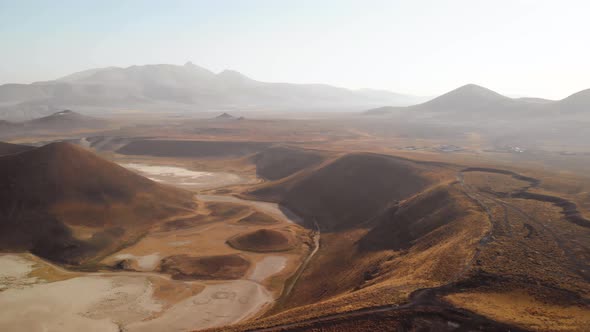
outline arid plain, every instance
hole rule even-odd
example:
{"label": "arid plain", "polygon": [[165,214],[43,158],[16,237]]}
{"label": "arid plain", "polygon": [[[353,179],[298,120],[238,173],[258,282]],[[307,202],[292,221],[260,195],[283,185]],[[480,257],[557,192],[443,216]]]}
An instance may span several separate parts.
{"label": "arid plain", "polygon": [[[379,331],[402,330],[494,331],[545,330],[582,331],[590,325],[590,179],[585,171],[590,157],[587,152],[566,153],[541,144],[533,152],[499,147],[494,136],[475,130],[449,132],[426,125],[398,124],[393,120],[358,114],[296,114],[279,118],[256,112],[237,115],[201,114],[198,118],[170,114],[120,115],[90,126],[94,119],[73,112],[58,115],[45,130],[32,129],[6,135],[1,146],[0,169],[8,177],[1,183],[3,251],[0,272],[0,329],[41,331],[45,329],[67,331],[187,331],[207,329],[237,331]],[[53,125],[70,117],[79,125],[68,130]],[[38,171],[33,165],[44,168],[43,181],[33,183],[32,174]],[[31,231],[45,226],[47,232]]]}

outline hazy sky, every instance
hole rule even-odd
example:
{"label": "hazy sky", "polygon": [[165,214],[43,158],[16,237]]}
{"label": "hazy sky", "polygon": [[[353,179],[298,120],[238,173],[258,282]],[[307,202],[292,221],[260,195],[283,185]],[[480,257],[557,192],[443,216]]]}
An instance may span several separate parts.
{"label": "hazy sky", "polygon": [[184,64],[187,60],[215,71],[234,69],[258,80],[303,83],[323,83],[352,88],[369,87],[427,96],[436,95],[467,83],[476,83],[505,94],[561,98],[590,86],[590,1],[491,0],[442,1],[438,0],[376,1],[315,0],[267,1],[149,1],[145,0],[55,1],[0,0],[0,83],[14,82],[23,83],[52,79],[89,68],[157,63]]}

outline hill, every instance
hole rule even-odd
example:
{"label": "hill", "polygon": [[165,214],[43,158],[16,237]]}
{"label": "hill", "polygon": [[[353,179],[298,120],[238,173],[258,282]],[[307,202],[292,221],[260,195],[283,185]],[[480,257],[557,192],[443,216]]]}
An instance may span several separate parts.
{"label": "hill", "polygon": [[424,118],[478,121],[485,119],[502,120],[510,120],[526,118],[531,116],[540,117],[557,118],[561,114],[578,114],[590,109],[590,90],[585,90],[572,95],[564,99],[556,101],[537,98],[510,98],[489,89],[473,84],[468,84],[423,103],[405,107],[398,107],[386,106],[368,110],[363,114],[370,115],[404,114],[404,116]]}
{"label": "hill", "polygon": [[0,142],[0,156],[14,154],[34,149],[35,148],[30,146],[24,145],[14,144],[2,142]]}
{"label": "hill", "polygon": [[292,234],[271,229],[266,229],[262,228],[245,234],[239,234],[227,240],[227,244],[236,249],[241,250],[257,252],[271,252],[286,251],[294,248],[296,241]]}
{"label": "hill", "polygon": [[[275,307],[261,319],[229,330],[254,329],[272,326],[305,330],[305,324],[317,317],[326,317],[329,321],[343,311],[355,312],[367,307],[379,308],[404,303],[411,291],[426,287],[435,287],[453,281],[472,259],[478,241],[486,232],[485,214],[461,189],[448,165],[419,162],[391,156],[365,153],[353,153],[302,170],[292,176],[264,184],[247,194],[278,202],[304,217],[308,225],[321,231],[319,250],[303,273],[291,292],[283,296]],[[374,327],[378,330],[384,326],[375,323]],[[372,330],[359,327],[359,331]],[[329,323],[323,327],[331,328]]]}
{"label": "hill", "polygon": [[356,110],[384,104],[407,105],[414,104],[417,98],[385,91],[363,90],[352,90],[319,84],[305,84],[271,83],[256,81],[236,71],[227,70],[217,74],[188,62],[183,66],[160,64],[156,65],[134,66],[125,68],[113,67],[89,70],[71,75],[56,80],[29,84],[6,84],[0,86],[0,118],[20,121],[46,115],[59,109],[74,109],[101,114],[108,111],[118,111],[122,109],[163,110],[163,108],[180,111],[194,111],[214,109],[253,109],[266,108],[290,110],[294,109],[323,110],[343,109]]}
{"label": "hill", "polygon": [[284,181],[265,185],[250,192],[251,195],[277,201],[291,209],[302,216],[316,220],[322,230],[339,230],[353,227],[357,227],[394,202],[402,200],[423,190],[431,184],[430,180],[420,173],[429,167],[423,166],[403,159],[381,155],[358,153],[343,156],[316,170],[304,171],[297,176],[288,178]]}
{"label": "hill", "polygon": [[[282,296],[271,310],[255,320],[224,328],[224,331],[256,330],[339,331],[441,330],[522,331],[584,330],[588,323],[588,292],[590,285],[587,263],[590,228],[578,205],[550,189],[554,186],[531,176],[504,169],[421,162],[372,154],[349,154],[322,165],[305,169],[292,176],[262,185],[248,194],[280,202],[302,214],[310,226],[317,221],[316,233],[321,235],[318,251],[291,290]],[[396,181],[400,187],[412,189],[401,195],[388,185],[379,183],[363,171],[366,167],[381,176],[384,182]],[[347,219],[347,215],[355,215],[359,209],[355,201],[361,205],[374,204],[371,211],[365,211],[364,216]],[[301,186],[306,186],[308,197],[291,197]],[[319,215],[315,205],[322,205],[328,212]],[[369,180],[362,184],[355,177],[360,174]],[[321,186],[332,186],[333,193],[322,190]]]}
{"label": "hill", "polygon": [[42,257],[73,264],[85,262],[143,234],[154,222],[191,208],[193,203],[191,195],[183,191],[165,187],[103,159],[80,147],[67,143],[53,143],[45,146],[17,154],[0,157],[0,172],[4,175],[0,180],[0,242],[3,250],[16,250],[31,251]]}
{"label": "hill", "polygon": [[277,180],[291,175],[306,168],[317,165],[325,160],[325,156],[318,152],[288,147],[277,146],[268,148],[251,157],[252,162],[256,165],[257,175],[265,179],[272,180]]}
{"label": "hill", "polygon": [[232,120],[237,119],[236,117],[230,114],[223,112],[225,113],[223,113],[219,115],[214,118],[216,120]]}
{"label": "hill", "polygon": [[569,96],[561,100],[556,103],[558,110],[562,113],[581,113],[590,114],[590,89],[586,89]]}
{"label": "hill", "polygon": [[106,120],[85,115],[69,110],[63,110],[44,117],[34,119],[23,123],[25,129],[57,130],[88,129],[103,128],[105,127],[110,123]]}
{"label": "hill", "polygon": [[58,134],[94,131],[98,131],[106,129],[113,128],[114,122],[104,119],[85,115],[69,110],[63,110],[49,115],[35,118],[34,119],[20,122],[10,122],[0,120],[0,137],[4,137],[7,139],[13,139],[16,137],[23,137],[50,134]]}

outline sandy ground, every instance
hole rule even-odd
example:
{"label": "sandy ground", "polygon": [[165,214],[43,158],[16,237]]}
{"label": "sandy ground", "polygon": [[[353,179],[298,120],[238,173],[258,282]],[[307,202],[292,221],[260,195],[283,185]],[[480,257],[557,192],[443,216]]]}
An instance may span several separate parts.
{"label": "sandy ground", "polygon": [[[167,276],[150,273],[117,272],[113,273],[88,273],[83,276],[55,282],[39,281],[0,291],[0,331],[58,331],[62,332],[79,331],[119,331],[121,327],[126,331],[185,331],[234,323],[251,316],[274,301],[272,294],[257,282],[248,280],[192,282],[172,281]],[[164,302],[155,297],[152,278],[158,278],[160,282],[202,284],[203,291],[183,299],[164,310]],[[0,255],[0,275],[25,278],[37,263],[24,255]],[[267,265],[263,270],[269,270]]]}
{"label": "sandy ground", "polygon": [[273,297],[264,287],[257,283],[245,280],[234,281],[208,285],[202,292],[175,305],[157,318],[150,320],[131,324],[126,327],[126,331],[144,331],[148,332],[171,331],[171,326],[178,330],[186,330],[226,325],[240,321],[254,314],[273,301]]}
{"label": "sandy ground", "polygon": [[282,271],[286,266],[287,262],[287,258],[283,256],[267,256],[257,263],[250,275],[249,274],[248,279],[258,282],[262,282],[269,277],[278,273]]}
{"label": "sandy ground", "polygon": [[[224,244],[228,235],[245,230],[247,226],[223,222],[203,225],[188,229],[148,236],[139,243],[114,255],[117,260],[130,259],[140,272],[118,272],[72,273],[60,267],[27,254],[13,254],[0,255],[0,331],[57,331],[61,332],[86,331],[185,331],[232,324],[253,316],[271,305],[275,295],[262,283],[272,276],[292,269],[289,264],[298,260],[298,254],[276,255],[251,254],[253,266],[244,280],[212,281],[176,281],[165,275],[154,272],[161,259],[173,252],[193,252],[196,241],[200,248],[207,247],[210,241],[223,244],[213,254],[235,250]],[[126,164],[125,166],[156,180],[180,187],[206,189],[238,183],[244,180],[237,175],[226,173],[197,172],[179,167],[150,166],[146,164]],[[244,200],[229,196],[209,196],[199,195],[198,199],[211,202],[227,202],[243,204],[275,217],[285,223],[301,223],[300,219],[288,210],[280,208],[277,204]],[[175,297],[175,290],[184,290],[184,295]],[[43,278],[38,278],[35,273],[44,270]],[[53,274],[60,274],[60,278],[52,278]]]}
{"label": "sandy ground", "polygon": [[249,205],[260,211],[270,215],[281,220],[291,223],[300,224],[302,223],[302,219],[298,216],[286,208],[282,207],[275,203],[256,201],[246,200],[231,196],[209,195],[196,195],[197,199],[206,202],[223,202],[236,203],[240,204]]}
{"label": "sandy ground", "polygon": [[37,278],[33,277],[28,277],[28,274],[33,270],[34,262],[28,260],[19,256],[13,255],[2,255],[0,258],[0,291],[10,288],[20,288],[37,282]]}
{"label": "sandy ground", "polygon": [[[41,282],[21,287],[11,288],[0,292],[0,331],[119,331],[119,326],[134,321],[144,319],[161,310],[162,306],[152,298],[153,291],[151,283],[147,277],[141,276],[84,276],[61,281],[46,283]],[[6,255],[2,257],[2,262],[11,261],[10,269],[3,265],[1,267],[2,272],[30,271],[35,262],[22,256],[12,255]]]}
{"label": "sandy ground", "polygon": [[195,171],[176,166],[169,166],[151,165],[139,163],[121,163],[120,165],[147,177],[152,180],[177,186],[188,189],[199,190],[216,188],[231,185],[240,184],[248,181],[236,174],[221,172],[205,172]]}

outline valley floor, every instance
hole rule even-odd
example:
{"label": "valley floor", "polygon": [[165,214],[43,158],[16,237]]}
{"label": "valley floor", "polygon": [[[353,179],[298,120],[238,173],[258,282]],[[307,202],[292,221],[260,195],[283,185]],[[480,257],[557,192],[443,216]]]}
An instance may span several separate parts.
{"label": "valley floor", "polygon": [[[243,200],[232,196],[204,195],[197,197],[199,208],[193,215],[179,217],[158,225],[136,243],[108,256],[98,266],[96,272],[84,272],[63,268],[30,254],[8,253],[0,255],[0,330],[11,331],[185,331],[232,324],[254,316],[267,309],[280,294],[286,281],[296,270],[310,250],[298,240],[308,235],[298,224],[301,220],[294,214],[272,203]],[[246,181],[239,176],[227,173],[198,172],[174,166],[169,167],[130,163],[125,166],[171,185],[194,189],[208,189]],[[234,249],[225,244],[228,238],[254,230],[268,227],[290,234],[297,238],[297,247],[289,251],[250,252]],[[181,265],[186,255],[192,257],[196,252],[198,257],[213,258],[212,264],[217,264],[215,258],[238,257],[246,262],[244,269],[212,278],[205,272],[185,271],[183,265],[165,271],[160,267],[168,256],[178,258]],[[257,224],[256,215],[272,221],[272,225]],[[249,223],[240,221],[250,216]]]}

